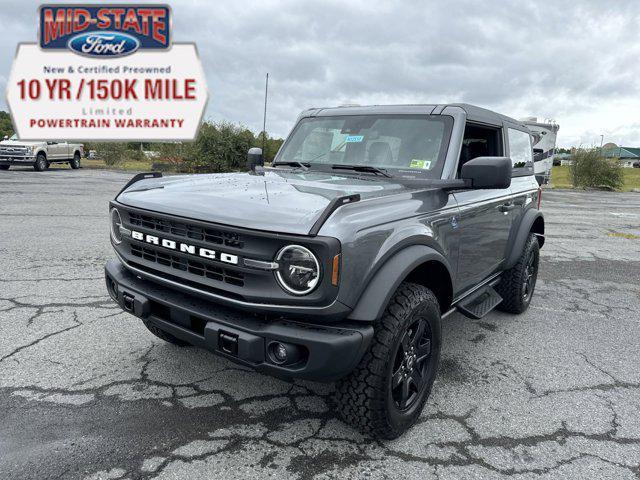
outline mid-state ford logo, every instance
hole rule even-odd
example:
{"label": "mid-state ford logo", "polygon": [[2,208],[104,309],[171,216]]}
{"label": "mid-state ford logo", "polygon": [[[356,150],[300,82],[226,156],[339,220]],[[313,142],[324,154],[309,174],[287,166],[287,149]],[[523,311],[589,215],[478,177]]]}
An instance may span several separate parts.
{"label": "mid-state ford logo", "polygon": [[171,44],[171,9],[166,5],[140,4],[85,5],[79,4],[50,4],[40,6],[39,46],[44,50],[69,49],[78,54],[103,58],[129,55],[139,50],[167,50]]}
{"label": "mid-state ford logo", "polygon": [[111,31],[97,32],[84,33],[74,36],[68,43],[68,48],[79,54],[90,56],[105,57],[119,57],[129,55],[137,51],[140,46],[140,42],[134,37],[130,35]]}

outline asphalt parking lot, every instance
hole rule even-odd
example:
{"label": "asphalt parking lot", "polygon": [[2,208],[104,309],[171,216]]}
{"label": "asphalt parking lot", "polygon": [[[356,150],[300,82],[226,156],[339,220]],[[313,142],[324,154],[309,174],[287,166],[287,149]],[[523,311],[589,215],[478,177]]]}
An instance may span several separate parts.
{"label": "asphalt parking lot", "polygon": [[254,373],[195,348],[176,348],[153,337],[136,318],[123,313],[108,299],[103,282],[103,264],[113,256],[109,242],[107,203],[132,174],[63,169],[40,173],[25,169],[0,173],[0,478],[324,478],[517,479],[600,478],[640,478],[640,194],[545,191],[543,198],[548,238],[542,253],[540,276],[531,308],[519,317],[494,312],[479,322],[454,314],[444,322],[444,348],[440,374],[419,424],[399,440],[381,443],[364,437],[335,419],[329,402],[332,386],[298,381],[289,383]]}

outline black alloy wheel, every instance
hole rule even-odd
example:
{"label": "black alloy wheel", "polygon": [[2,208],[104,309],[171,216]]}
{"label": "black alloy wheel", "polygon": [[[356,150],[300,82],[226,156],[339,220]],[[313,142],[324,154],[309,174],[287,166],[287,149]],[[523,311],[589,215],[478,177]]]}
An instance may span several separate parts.
{"label": "black alloy wheel", "polygon": [[533,293],[537,277],[538,264],[535,251],[531,250],[529,253],[524,271],[524,275],[522,288],[523,300],[528,303]]}
{"label": "black alloy wheel", "polygon": [[346,377],[337,382],[335,396],[338,412],[342,419],[351,425],[378,438],[395,439],[412,426],[418,419],[429,396],[437,373],[441,347],[441,315],[439,302],[431,290],[422,285],[403,281],[390,300],[381,318],[374,324],[374,335],[368,350],[356,368]]}
{"label": "black alloy wheel", "polygon": [[395,355],[393,371],[391,379],[391,390],[394,403],[397,409],[402,412],[411,408],[420,396],[427,383],[429,362],[427,361],[431,353],[431,331],[425,318],[417,318],[406,330]]}
{"label": "black alloy wheel", "polygon": [[539,245],[537,237],[533,234],[530,234],[526,242],[522,252],[516,264],[508,270],[502,273],[500,282],[495,288],[503,300],[496,308],[502,311],[518,314],[523,313],[528,307],[533,296],[537,279],[539,264]]}

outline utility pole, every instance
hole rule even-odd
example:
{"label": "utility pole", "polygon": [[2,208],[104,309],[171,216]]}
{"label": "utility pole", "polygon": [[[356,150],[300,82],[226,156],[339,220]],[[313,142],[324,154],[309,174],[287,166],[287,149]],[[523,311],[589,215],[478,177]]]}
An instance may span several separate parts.
{"label": "utility pole", "polygon": [[266,119],[267,109],[268,89],[268,85],[269,73],[266,74],[265,91],[264,106],[263,125],[262,136],[263,134],[262,143],[263,159],[266,154],[265,147],[266,149]]}

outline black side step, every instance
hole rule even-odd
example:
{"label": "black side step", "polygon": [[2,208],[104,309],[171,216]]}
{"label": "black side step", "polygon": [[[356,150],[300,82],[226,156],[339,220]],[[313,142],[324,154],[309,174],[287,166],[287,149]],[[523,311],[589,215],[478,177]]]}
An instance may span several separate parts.
{"label": "black side step", "polygon": [[503,301],[502,297],[496,292],[492,286],[486,286],[474,293],[468,298],[466,298],[456,305],[456,308],[464,315],[473,319],[479,319],[484,317],[498,305]]}

